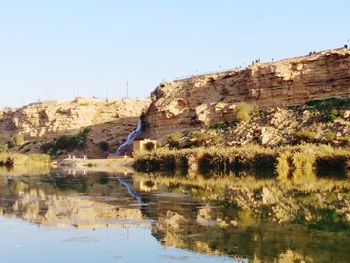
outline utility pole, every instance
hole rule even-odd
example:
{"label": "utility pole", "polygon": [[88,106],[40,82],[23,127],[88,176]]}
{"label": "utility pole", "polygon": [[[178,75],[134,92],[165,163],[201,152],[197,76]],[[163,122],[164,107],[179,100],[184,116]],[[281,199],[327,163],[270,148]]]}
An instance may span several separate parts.
{"label": "utility pole", "polygon": [[126,82],[126,98],[127,100],[129,96],[128,95],[128,82]]}

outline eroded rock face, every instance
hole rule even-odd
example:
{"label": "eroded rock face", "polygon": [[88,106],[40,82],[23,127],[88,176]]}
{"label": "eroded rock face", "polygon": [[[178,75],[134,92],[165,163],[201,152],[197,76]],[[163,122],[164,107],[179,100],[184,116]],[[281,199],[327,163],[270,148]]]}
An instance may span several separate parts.
{"label": "eroded rock face", "polygon": [[[350,49],[339,49],[320,52],[310,56],[300,57],[269,63],[258,63],[243,69],[193,77],[161,84],[152,94],[152,103],[148,110],[145,119],[147,130],[145,136],[159,139],[174,132],[187,130],[226,120],[232,120],[235,106],[239,101],[245,101],[257,108],[284,105],[300,104],[309,100],[334,97],[343,98],[350,98]],[[273,125],[279,126],[280,119],[273,120]]]}
{"label": "eroded rock face", "polygon": [[[98,149],[91,146],[97,144],[101,141],[107,141],[113,149],[135,128],[142,112],[150,104],[150,100],[146,99],[110,100],[88,99],[79,99],[74,101],[52,101],[39,103],[35,103],[16,109],[7,109],[0,112],[0,143],[6,144],[14,134],[19,133],[23,134],[26,141],[35,141],[37,146],[42,142],[49,141],[62,135],[73,135],[79,133],[84,127],[90,127],[91,131],[89,135],[89,148],[85,154],[95,157],[99,156]],[[33,145],[32,151],[39,151]]]}

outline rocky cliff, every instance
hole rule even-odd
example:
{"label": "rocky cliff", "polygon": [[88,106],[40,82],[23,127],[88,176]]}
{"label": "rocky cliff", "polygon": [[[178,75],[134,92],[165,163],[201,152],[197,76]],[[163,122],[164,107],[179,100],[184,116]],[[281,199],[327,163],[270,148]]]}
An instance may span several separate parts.
{"label": "rocky cliff", "polygon": [[74,135],[80,132],[84,128],[89,127],[90,131],[88,136],[87,149],[84,149],[84,154],[96,157],[106,155],[98,147],[99,142],[104,141],[109,142],[111,152],[119,145],[136,126],[140,115],[143,109],[147,108],[150,102],[148,99],[109,100],[89,99],[80,98],[73,101],[52,101],[35,103],[16,109],[6,109],[0,112],[0,144],[6,144],[16,134],[23,134],[25,142],[32,143],[27,147],[27,151],[34,152],[39,151],[40,144],[50,141],[63,135]]}
{"label": "rocky cliff", "polygon": [[227,120],[232,120],[235,107],[238,102],[244,101],[250,104],[255,108],[262,108],[285,105],[297,105],[310,100],[335,97],[340,98],[350,98],[350,49],[340,49],[324,51],[305,56],[267,63],[257,63],[246,68],[205,75],[194,76],[189,78],[160,84],[152,94],[152,102],[144,119],[147,130],[143,136],[159,139],[174,132],[188,130]]}

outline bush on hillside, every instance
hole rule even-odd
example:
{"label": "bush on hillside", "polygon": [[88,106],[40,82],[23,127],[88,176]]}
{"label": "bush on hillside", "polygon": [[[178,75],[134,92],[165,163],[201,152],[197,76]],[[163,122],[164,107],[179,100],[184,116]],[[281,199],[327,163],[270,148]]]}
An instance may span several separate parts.
{"label": "bush on hillside", "polygon": [[315,141],[316,133],[312,131],[306,130],[303,130],[299,131],[295,131],[293,135],[297,142],[304,142],[311,143]]}
{"label": "bush on hillside", "polygon": [[9,149],[20,146],[24,144],[24,137],[21,133],[17,133],[13,135],[12,136],[9,142],[8,143],[8,147]]}
{"label": "bush on hillside", "polygon": [[252,107],[247,103],[245,102],[241,102],[239,103],[238,103],[235,109],[235,116],[236,120],[241,121],[246,121],[250,120],[250,115],[252,111]]}
{"label": "bush on hillside", "polygon": [[91,129],[87,128],[86,127],[83,131],[76,135],[65,135],[61,136],[56,140],[42,144],[40,148],[43,153],[48,153],[48,151],[51,156],[53,156],[57,155],[59,149],[60,150],[65,150],[69,152],[70,152],[77,149],[81,150],[85,148],[86,146],[87,140],[87,136]]}
{"label": "bush on hillside", "polygon": [[194,131],[191,136],[191,147],[198,147],[210,145],[215,144],[213,145],[218,144],[222,142],[222,138],[221,137],[217,135],[213,135],[205,132],[198,131]]}
{"label": "bush on hillside", "polygon": [[350,108],[350,99],[329,98],[327,99],[313,100],[306,102],[306,105],[321,112],[321,121],[328,122],[332,122],[339,116],[339,112],[343,110],[348,109]]}
{"label": "bush on hillside", "polygon": [[181,136],[183,136],[179,133],[176,133],[172,134],[167,137],[167,141],[169,145],[169,148],[174,149],[179,149],[180,147]]}
{"label": "bush on hillside", "polygon": [[106,141],[101,141],[99,144],[99,148],[103,151],[108,151],[109,147],[109,143]]}
{"label": "bush on hillside", "polygon": [[337,139],[336,133],[334,132],[327,132],[323,134],[323,140],[325,143],[329,143]]}

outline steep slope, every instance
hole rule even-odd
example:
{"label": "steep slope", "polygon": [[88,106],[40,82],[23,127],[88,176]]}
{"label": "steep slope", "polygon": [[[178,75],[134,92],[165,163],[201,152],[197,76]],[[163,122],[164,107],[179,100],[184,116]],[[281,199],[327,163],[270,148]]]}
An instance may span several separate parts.
{"label": "steep slope", "polygon": [[246,68],[205,75],[195,76],[185,79],[163,83],[152,93],[152,102],[145,116],[144,121],[146,129],[144,136],[159,139],[163,138],[167,135],[175,132],[189,130],[219,122],[233,119],[234,110],[238,102],[244,101],[252,105],[255,109],[286,105],[298,105],[310,100],[335,97],[340,98],[350,98],[350,49],[343,48],[315,53],[307,56],[294,58],[268,63],[257,63]]}

